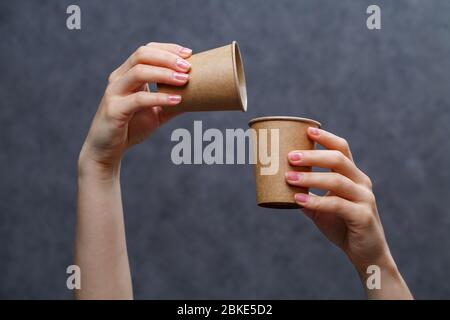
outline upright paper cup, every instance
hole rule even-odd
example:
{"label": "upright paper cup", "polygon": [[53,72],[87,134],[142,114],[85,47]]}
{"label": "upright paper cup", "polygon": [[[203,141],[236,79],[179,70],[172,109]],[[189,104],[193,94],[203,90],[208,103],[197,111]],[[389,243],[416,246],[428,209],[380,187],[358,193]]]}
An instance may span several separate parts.
{"label": "upright paper cup", "polygon": [[[307,137],[307,131],[308,127],[313,127],[320,128],[321,124],[316,121],[304,118],[281,116],[273,116],[252,119],[248,125],[256,131],[255,139],[253,139],[256,163],[255,167],[256,189],[256,194],[257,204],[262,207],[284,209],[299,208],[299,206],[295,201],[293,196],[297,193],[308,193],[308,188],[296,187],[287,184],[285,178],[286,171],[296,171],[307,172],[311,171],[311,167],[294,167],[289,164],[287,156],[290,151],[297,150],[311,150],[315,148],[315,143]],[[260,135],[264,133],[266,137],[271,134],[271,129],[279,129],[279,170],[273,175],[262,175],[261,172],[262,165],[259,157]],[[271,140],[270,135],[267,139],[267,147],[269,151],[265,154],[271,154],[272,150]],[[260,131],[260,129],[267,129],[267,131]]]}
{"label": "upright paper cup", "polygon": [[233,41],[230,45],[225,46],[192,55],[187,61],[191,64],[190,75],[190,79],[186,85],[180,87],[163,84],[157,84],[157,91],[165,93],[182,95],[182,102],[176,106],[164,107],[166,111],[217,111],[234,110],[247,111],[247,98],[245,77],[242,59],[237,42]]}

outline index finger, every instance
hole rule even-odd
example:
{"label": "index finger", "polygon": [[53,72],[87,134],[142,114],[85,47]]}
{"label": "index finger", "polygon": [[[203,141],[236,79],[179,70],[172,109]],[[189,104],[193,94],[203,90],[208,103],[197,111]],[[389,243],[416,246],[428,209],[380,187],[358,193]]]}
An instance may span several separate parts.
{"label": "index finger", "polygon": [[330,150],[335,150],[339,151],[352,161],[353,159],[348,142],[344,139],[327,131],[313,127],[309,127],[307,132],[310,139]]}
{"label": "index finger", "polygon": [[[186,72],[190,66],[184,59],[189,58],[192,54],[192,50],[177,44],[167,43],[161,43],[151,42],[146,45],[140,47],[121,64],[118,68],[114,70],[110,76],[110,82],[114,81],[125,74],[130,69],[135,65],[139,63],[146,63],[153,64],[157,66],[170,67],[177,71]],[[178,65],[181,60],[182,65]],[[177,59],[177,57],[181,58],[183,59]]]}

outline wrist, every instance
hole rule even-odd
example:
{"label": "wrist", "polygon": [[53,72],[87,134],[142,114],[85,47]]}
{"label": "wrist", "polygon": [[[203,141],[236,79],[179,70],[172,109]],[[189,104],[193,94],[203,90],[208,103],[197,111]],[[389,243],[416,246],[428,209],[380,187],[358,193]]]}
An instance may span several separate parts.
{"label": "wrist", "polygon": [[[393,258],[388,249],[384,254],[370,262],[362,263],[353,263],[358,273],[365,291],[368,299],[414,299],[398,268]],[[379,287],[372,287],[369,283],[373,284],[374,277],[377,277],[376,272],[379,278]],[[369,268],[369,266],[375,266],[375,268]]]}
{"label": "wrist", "polygon": [[83,146],[78,159],[78,178],[81,179],[89,178],[90,179],[95,179],[101,181],[108,181],[119,180],[120,175],[121,160],[102,161],[87,149],[89,147]]}
{"label": "wrist", "polygon": [[379,267],[383,271],[389,274],[394,274],[398,273],[398,269],[388,247],[383,252],[376,257],[371,260],[357,261],[350,258],[351,261],[361,278],[365,278],[368,276],[367,271],[368,267],[374,265]]}

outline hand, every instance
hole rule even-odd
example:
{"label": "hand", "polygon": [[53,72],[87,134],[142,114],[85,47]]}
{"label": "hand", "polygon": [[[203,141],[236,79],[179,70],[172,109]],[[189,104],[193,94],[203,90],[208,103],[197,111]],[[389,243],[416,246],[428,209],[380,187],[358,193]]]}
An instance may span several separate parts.
{"label": "hand", "polygon": [[108,169],[117,168],[124,153],[129,147],[142,141],[161,125],[179,113],[172,112],[164,112],[160,107],[179,104],[182,96],[148,92],[146,83],[163,83],[178,86],[186,84],[189,79],[188,71],[191,65],[184,59],[191,56],[191,50],[175,44],[151,43],[137,49],[128,59],[109,76],[109,82],[80,154],[79,163],[93,162]]}
{"label": "hand", "polygon": [[326,168],[332,170],[328,172],[319,172],[301,173],[293,171],[286,174],[287,181],[290,185],[322,189],[328,191],[325,196],[317,196],[310,194],[296,194],[295,199],[303,208],[304,213],[309,217],[328,238],[345,252],[355,264],[372,263],[387,253],[388,249],[378,214],[375,199],[372,189],[371,180],[354,164],[348,144],[345,140],[323,130],[313,128],[309,128],[308,132],[309,138],[325,147],[329,150],[314,150],[292,151],[288,156],[289,161],[292,166],[306,166]]}
{"label": "hand", "polygon": [[377,265],[382,269],[382,273],[391,275],[391,278],[401,278],[387,244],[379,216],[370,178],[355,166],[348,143],[343,139],[323,130],[315,128],[308,128],[308,137],[329,150],[302,150],[290,152],[288,156],[289,161],[292,166],[306,166],[326,168],[330,172],[286,172],[286,180],[290,185],[322,189],[328,192],[323,196],[299,193],[295,195],[296,202],[303,208],[303,212],[312,220],[325,236],[345,252],[363,279],[367,276],[366,270],[369,265]]}
{"label": "hand", "polygon": [[181,100],[181,96],[148,92],[145,84],[153,82],[175,85],[184,85],[189,79],[187,72],[191,66],[183,59],[191,56],[191,50],[174,44],[152,43],[141,47],[110,75],[108,85],[81,151],[78,166],[77,234],[76,238],[75,263],[82,269],[81,290],[76,290],[76,297],[80,299],[129,299],[133,297],[131,276],[128,259],[120,184],[120,162],[124,152],[131,146],[145,139],[157,128],[177,113],[163,113],[161,106],[177,105]]}

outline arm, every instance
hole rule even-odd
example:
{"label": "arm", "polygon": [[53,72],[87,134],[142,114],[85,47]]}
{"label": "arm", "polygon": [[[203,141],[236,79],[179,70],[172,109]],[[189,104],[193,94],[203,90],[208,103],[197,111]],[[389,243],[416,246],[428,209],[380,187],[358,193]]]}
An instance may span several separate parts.
{"label": "arm", "polygon": [[120,162],[125,151],[133,145],[142,141],[161,125],[177,114],[162,112],[161,105],[177,105],[181,100],[181,96],[147,92],[145,83],[155,82],[176,85],[184,85],[189,79],[187,72],[191,66],[183,59],[191,56],[191,50],[172,44],[151,43],[138,49],[118,68],[109,76],[109,83],[82,148],[78,163],[78,183],[77,220],[75,250],[75,264],[81,268],[81,289],[76,291],[76,299],[133,299],[132,286],[126,243],[120,184]]}
{"label": "arm", "polygon": [[[295,198],[297,203],[303,207],[303,211],[316,225],[327,238],[343,250],[358,272],[369,299],[409,299],[413,298],[394,261],[389,249],[378,213],[375,197],[373,193],[371,180],[355,165],[347,142],[343,139],[321,129],[309,128],[308,137],[329,150],[311,150],[293,151],[287,156],[292,166],[314,166],[329,169],[329,172],[314,172],[306,173],[290,172],[286,173],[286,180],[290,185],[322,189],[327,191],[326,195],[318,196],[311,194],[296,194]],[[366,284],[368,276],[366,268],[371,265],[379,266],[381,273],[381,289],[369,289]]]}

